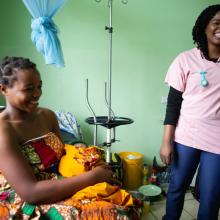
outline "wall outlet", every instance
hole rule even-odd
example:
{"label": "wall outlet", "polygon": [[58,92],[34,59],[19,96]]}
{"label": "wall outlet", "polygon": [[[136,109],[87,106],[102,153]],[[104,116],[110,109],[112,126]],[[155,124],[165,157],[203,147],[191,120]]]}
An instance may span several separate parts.
{"label": "wall outlet", "polygon": [[162,96],[161,99],[161,104],[167,104],[167,96]]}

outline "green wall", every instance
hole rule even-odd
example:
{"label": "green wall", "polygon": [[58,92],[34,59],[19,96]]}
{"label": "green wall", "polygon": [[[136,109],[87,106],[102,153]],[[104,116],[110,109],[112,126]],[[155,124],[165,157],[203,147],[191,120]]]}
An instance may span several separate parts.
{"label": "green wall", "polygon": [[[113,67],[112,90],[112,105],[115,115],[132,118],[135,123],[125,126],[121,126],[116,129],[116,138],[121,141],[113,144],[113,151],[137,151],[144,154],[146,162],[150,162],[155,154],[159,158],[158,153],[162,136],[165,105],[161,103],[162,96],[166,96],[168,89],[163,83],[167,68],[176,55],[182,51],[193,47],[191,34],[191,30],[198,15],[207,5],[220,3],[216,0],[170,0],[166,1],[158,0],[129,0],[127,5],[122,4],[120,0],[115,0],[113,8]],[[92,143],[93,126],[87,125],[84,121],[90,114],[87,108],[85,98],[85,79],[89,78],[89,91],[90,101],[97,115],[107,115],[104,99],[104,83],[107,79],[108,69],[108,57],[109,37],[104,28],[109,22],[107,0],[102,0],[99,4],[93,0],[69,0],[53,19],[60,29],[60,37],[66,64],[65,68],[58,69],[53,66],[46,66],[42,57],[36,50],[30,39],[31,29],[30,30],[31,17],[21,0],[0,0],[0,25],[1,29],[0,40],[0,58],[10,55],[29,57],[37,64],[43,78],[43,94],[40,105],[56,110],[61,109],[74,113],[81,125],[85,140]],[[106,140],[104,128],[99,128],[99,142]]]}

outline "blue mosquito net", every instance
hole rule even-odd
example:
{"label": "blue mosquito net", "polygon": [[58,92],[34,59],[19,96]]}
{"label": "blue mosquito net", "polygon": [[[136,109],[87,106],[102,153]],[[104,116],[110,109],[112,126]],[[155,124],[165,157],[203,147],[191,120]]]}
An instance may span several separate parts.
{"label": "blue mosquito net", "polygon": [[43,54],[46,64],[52,64],[58,67],[64,67],[64,60],[60,42],[57,36],[58,32],[58,29],[56,25],[53,21],[52,18],[57,12],[64,4],[68,0],[23,0],[23,2],[32,16],[32,20],[31,27],[32,31],[31,36],[32,42],[35,44],[38,51]]}

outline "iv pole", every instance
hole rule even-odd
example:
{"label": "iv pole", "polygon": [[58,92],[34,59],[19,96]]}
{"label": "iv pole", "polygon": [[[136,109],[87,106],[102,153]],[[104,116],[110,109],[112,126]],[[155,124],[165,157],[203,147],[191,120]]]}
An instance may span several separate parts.
{"label": "iv pole", "polygon": [[[111,106],[111,97],[112,79],[112,35],[113,31],[112,22],[113,2],[113,0],[108,0],[109,12],[109,26],[105,26],[105,30],[107,30],[109,34],[109,64],[108,81],[107,85],[108,87],[108,98],[106,102],[107,102],[108,110],[108,120],[111,120],[112,112],[113,112]],[[123,4],[127,4],[128,0],[122,0],[122,2]],[[95,0],[96,2],[100,2],[102,0]]]}
{"label": "iv pole", "polygon": [[[108,2],[109,6],[109,26],[105,26],[105,30],[108,30],[109,36],[109,66],[108,81],[107,86],[108,92],[107,97],[108,97],[107,101],[108,109],[108,121],[112,120],[111,119],[111,96],[112,78],[112,35],[113,31],[112,22],[112,6],[113,0],[109,0]],[[106,144],[106,157],[108,161],[105,162],[110,163],[111,153],[111,148],[110,150],[111,144],[111,128],[107,128],[107,132],[106,137],[107,137]]]}
{"label": "iv pole", "polygon": [[108,83],[108,97],[107,101],[108,107],[108,120],[112,119],[111,118],[111,94],[112,78],[112,35],[113,31],[112,22],[112,0],[109,0],[108,5],[109,3],[109,9],[110,15],[109,13],[110,18],[109,22],[109,26],[107,26],[106,25],[105,30],[108,30],[109,34],[109,44],[110,42],[109,47],[109,66]]}
{"label": "iv pole", "polygon": [[[118,126],[133,123],[133,120],[128,118],[120,117],[115,117],[115,115],[112,109],[111,105],[112,81],[112,35],[113,31],[112,22],[113,0],[108,0],[109,14],[109,26],[105,26],[105,30],[107,30],[109,34],[109,63],[108,74],[108,78],[107,85],[105,82],[105,100],[108,110],[108,116],[96,116],[89,102],[88,93],[88,79],[86,79],[86,99],[87,105],[92,115],[92,117],[87,118],[86,121],[87,123],[95,125],[94,132],[94,145],[98,144],[97,143],[97,125],[101,125],[105,127],[106,127],[107,131],[106,136],[106,142],[102,144],[104,145],[102,146],[106,146],[106,161],[107,163],[111,163],[111,144],[116,141],[115,140],[115,127]],[[122,4],[127,4],[128,0],[121,0]],[[113,127],[113,140],[111,137],[111,130]],[[97,2],[101,2],[101,0],[94,0]]]}

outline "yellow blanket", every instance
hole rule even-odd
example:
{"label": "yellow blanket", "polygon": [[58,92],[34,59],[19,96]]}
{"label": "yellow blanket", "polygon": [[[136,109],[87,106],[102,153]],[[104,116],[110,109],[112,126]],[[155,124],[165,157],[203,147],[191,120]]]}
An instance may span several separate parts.
{"label": "yellow blanket", "polygon": [[[92,169],[96,164],[98,162],[103,159],[103,151],[97,147],[93,146],[86,148],[78,148],[72,145],[67,145],[66,143],[65,148],[66,154],[61,159],[59,166],[59,172],[65,177],[75,176],[83,173],[87,171]],[[133,206],[133,199],[131,195],[127,192],[125,190],[121,189],[117,186],[113,186],[109,184],[104,182],[105,183],[99,183],[92,186],[87,187],[73,195],[72,198],[66,201],[68,204],[77,202],[78,201],[88,200],[91,201],[106,201],[117,205],[128,206]]]}
{"label": "yellow blanket", "polygon": [[59,165],[59,171],[62,176],[67,177],[76,176],[85,172],[92,169],[96,164],[98,162],[103,159],[104,151],[98,148],[99,147],[91,146],[86,148],[76,147],[72,145],[66,144],[65,143],[65,148],[64,148],[66,153],[61,159]]}
{"label": "yellow blanket", "polygon": [[101,183],[99,183],[92,186],[87,187],[73,195],[72,198],[74,200],[83,200],[102,201],[107,201],[112,203],[115,204],[123,206],[132,206],[133,204],[133,200],[130,194],[124,190],[119,188],[118,186],[113,186],[105,182]]}

